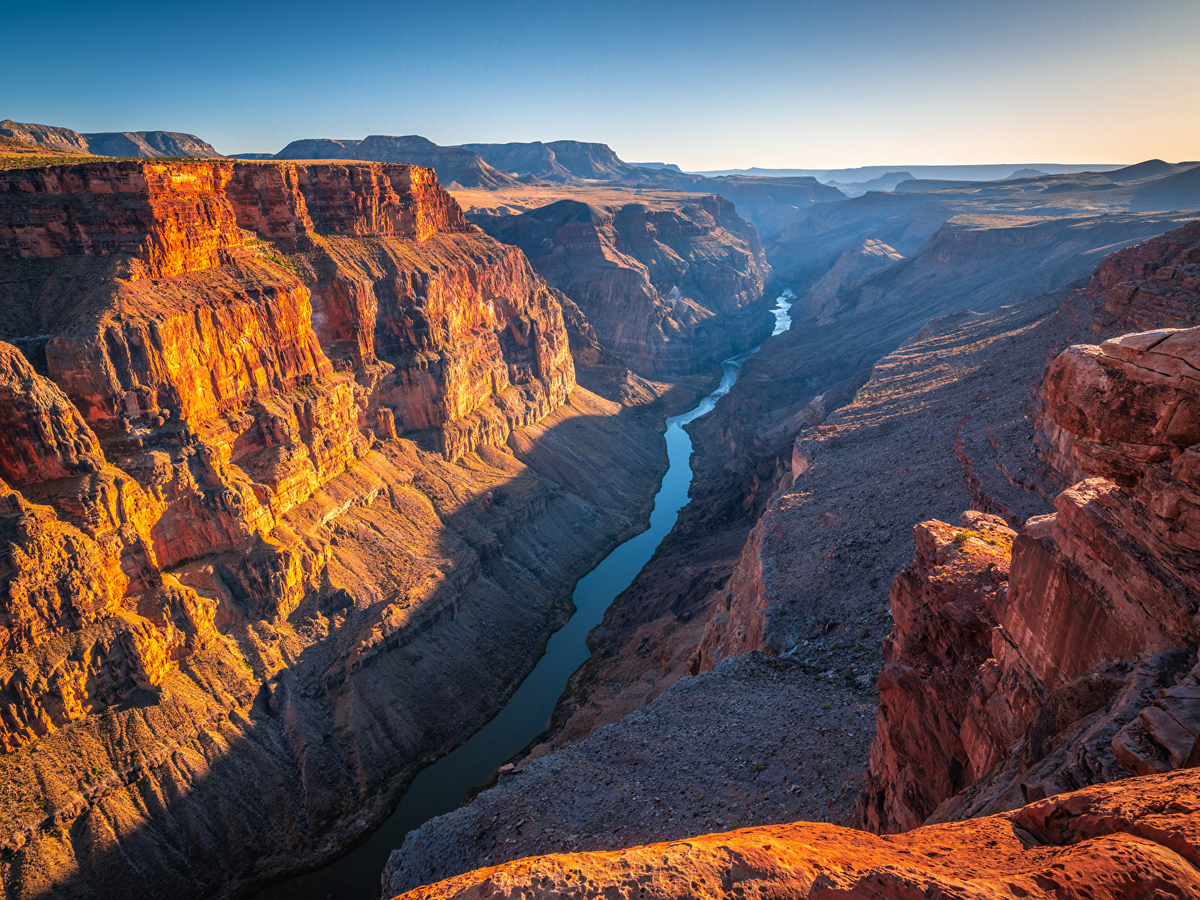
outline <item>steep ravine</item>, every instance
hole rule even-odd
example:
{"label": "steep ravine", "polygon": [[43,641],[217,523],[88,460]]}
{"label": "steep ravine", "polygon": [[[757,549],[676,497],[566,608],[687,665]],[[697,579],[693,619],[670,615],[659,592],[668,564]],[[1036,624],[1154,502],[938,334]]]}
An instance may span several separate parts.
{"label": "steep ravine", "polygon": [[[891,473],[882,465],[852,468],[875,476],[860,494],[840,474],[845,464],[890,458],[918,470],[896,500],[919,503],[930,493],[926,478],[954,476],[976,506],[992,506],[1005,517],[975,509],[964,512],[956,525],[927,520],[914,527],[915,555],[891,584],[891,615],[868,788],[861,795],[862,822],[878,834],[806,822],[712,834],[610,852],[566,853],[492,865],[411,892],[410,898],[583,896],[720,897],[749,895],[900,900],[916,896],[1045,897],[1105,900],[1197,896],[1200,828],[1196,807],[1200,738],[1200,668],[1197,664],[1200,524],[1196,455],[1200,440],[1200,328],[1159,328],[1061,348],[1055,338],[1099,334],[1137,322],[1200,318],[1200,245],[1191,226],[1110,257],[1084,289],[980,315],[947,317],[882,361],[855,401],[795,444],[795,484],[770,503],[762,541],[747,543],[761,589],[734,595],[726,628],[742,625],[741,637],[777,642],[814,613],[837,611],[839,620],[797,644],[771,665],[809,674],[820,657],[858,663],[862,654],[841,639],[854,595],[831,590],[830,572],[850,573],[842,563],[788,571],[787,560],[863,561],[892,539],[864,534]],[[624,759],[602,759],[598,738],[627,737],[634,715],[570,749],[540,760],[512,779],[508,792],[554,791],[587,755],[606,786],[621,776]],[[682,682],[656,702],[658,717],[709,683],[758,657],[752,653],[726,659],[711,672]],[[1033,414],[1062,432],[1052,445],[1034,439]],[[696,807],[685,786],[683,798],[652,797],[676,814]],[[1064,451],[1084,477],[1061,491]],[[696,762],[659,743],[660,767]],[[829,543],[823,520],[846,534],[858,522],[854,541]],[[935,425],[950,409],[969,414],[949,430]],[[817,683],[848,681],[853,672],[817,671]],[[823,604],[800,603],[815,574]],[[647,820],[640,807],[625,797],[619,803],[631,820]],[[925,466],[943,453],[955,461],[947,471]],[[1022,391],[1019,374],[1043,373]],[[711,765],[713,728],[702,734]],[[697,728],[672,735],[696,740]],[[590,808],[597,792],[581,792]]]}
{"label": "steep ravine", "polygon": [[[388,820],[361,846],[322,869],[291,879],[257,895],[257,900],[271,900],[287,898],[367,897],[377,889],[377,875],[393,848],[426,821],[452,811],[471,790],[487,783],[504,763],[527,746],[546,726],[570,674],[590,655],[586,639],[616,595],[629,586],[664,536],[672,529],[680,509],[687,504],[691,473],[692,444],[683,426],[710,412],[734,384],[743,361],[759,348],[723,362],[723,375],[716,389],[692,409],[666,419],[665,442],[670,462],[654,500],[647,529],[617,547],[576,584],[573,594],[575,610],[569,621],[554,634],[534,668],[494,719],[455,750],[420,772]],[[790,326],[788,294],[777,302],[775,313],[777,334]]]}

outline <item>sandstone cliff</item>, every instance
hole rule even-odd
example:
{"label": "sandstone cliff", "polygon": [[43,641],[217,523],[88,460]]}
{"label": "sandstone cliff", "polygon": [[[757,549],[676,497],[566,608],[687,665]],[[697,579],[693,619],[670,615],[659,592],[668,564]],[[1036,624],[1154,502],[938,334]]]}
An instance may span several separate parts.
{"label": "sandstone cliff", "polygon": [[769,268],[754,228],[737,216],[731,204],[716,195],[604,206],[567,199],[514,216],[482,216],[477,219],[492,236],[522,249],[542,276],[578,304],[594,328],[601,344],[642,375],[697,372],[747,347],[770,331],[762,299]]}
{"label": "sandstone cliff", "polygon": [[0,876],[11,897],[226,896],[335,851],[385,813],[415,771],[483,724],[525,674],[551,629],[566,616],[573,581],[640,522],[664,463],[656,418],[577,389],[561,307],[521,254],[474,230],[428,168],[378,164],[114,163],[5,171],[0,177],[0,300],[11,313],[0,329],[0,501],[3,538],[0,609],[0,735],[6,755],[0,768]]}

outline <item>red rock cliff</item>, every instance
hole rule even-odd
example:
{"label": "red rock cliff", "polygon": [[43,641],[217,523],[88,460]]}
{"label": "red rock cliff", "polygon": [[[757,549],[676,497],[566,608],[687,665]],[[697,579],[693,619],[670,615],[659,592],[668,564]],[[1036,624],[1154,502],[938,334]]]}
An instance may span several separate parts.
{"label": "red rock cliff", "polygon": [[[1084,288],[1080,289],[1063,308],[1063,315],[1091,318],[1091,329],[1099,340],[1126,333],[1168,327],[1188,327],[1196,323],[1200,310],[1200,224],[1199,220],[1169,232],[1160,237],[1112,254],[1102,262]],[[1083,474],[1072,454],[1072,434],[1056,425],[1040,393],[1034,403],[1034,417],[1039,433],[1039,451],[1042,457],[1060,473],[1064,485],[1082,480]]]}
{"label": "red rock cliff", "polygon": [[871,761],[872,782],[862,797],[863,818],[874,829],[889,831],[1011,807],[1026,799],[1094,783],[1177,767],[1189,761],[1200,725],[1200,669],[1190,672],[1200,638],[1196,617],[1200,606],[1200,517],[1194,463],[1200,436],[1199,328],[1130,334],[1095,346],[1070,347],[1055,360],[1045,380],[1045,405],[1054,422],[1072,437],[1073,456],[1087,478],[1057,496],[1054,515],[1031,518],[1015,536],[996,518],[966,513],[959,530],[935,521],[917,526],[917,560],[894,583],[890,600],[897,623],[885,648],[886,665],[879,679],[880,708]]}

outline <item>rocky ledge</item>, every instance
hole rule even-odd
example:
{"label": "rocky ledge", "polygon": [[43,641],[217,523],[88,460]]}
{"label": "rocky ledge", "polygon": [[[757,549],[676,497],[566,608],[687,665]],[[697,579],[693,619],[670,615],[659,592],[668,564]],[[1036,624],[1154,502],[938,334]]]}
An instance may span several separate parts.
{"label": "rocky ledge", "polygon": [[1059,900],[1115,900],[1136,897],[1186,898],[1200,894],[1200,817],[1194,801],[1200,789],[1200,773],[1191,771],[1131,780],[1042,800],[1011,813],[915,830],[906,834],[882,837],[836,826],[806,823],[754,828],[616,851],[535,857],[473,872],[403,894],[405,900],[580,897],[715,898],[755,896],[787,898],[845,897],[849,900],[898,900],[934,896],[1048,898]]}

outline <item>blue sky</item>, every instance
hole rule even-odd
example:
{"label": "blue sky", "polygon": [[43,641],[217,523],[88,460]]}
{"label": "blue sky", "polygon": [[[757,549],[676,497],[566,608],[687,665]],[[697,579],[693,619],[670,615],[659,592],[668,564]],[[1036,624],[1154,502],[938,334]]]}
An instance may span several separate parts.
{"label": "blue sky", "polygon": [[417,133],[440,143],[573,139],[606,141],[626,160],[675,162],[690,169],[1019,162],[1130,162],[1147,158],[1200,159],[1200,3],[1195,0],[998,0],[994,2],[688,3],[662,2],[293,2],[153,4],[60,1],[52,4],[0,1],[0,31],[7,37],[0,61],[0,117],[65,126],[81,131],[164,129],[198,134],[226,153],[277,150],[294,138]]}

